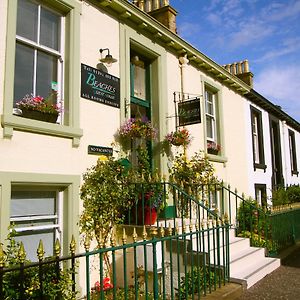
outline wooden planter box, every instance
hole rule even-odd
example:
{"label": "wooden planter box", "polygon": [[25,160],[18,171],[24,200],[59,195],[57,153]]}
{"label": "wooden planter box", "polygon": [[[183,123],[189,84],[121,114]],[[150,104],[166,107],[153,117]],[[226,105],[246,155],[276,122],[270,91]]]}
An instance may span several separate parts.
{"label": "wooden planter box", "polygon": [[20,116],[27,118],[41,121],[53,123],[56,123],[58,117],[58,113],[56,114],[46,113],[38,111],[32,110],[22,109],[22,115]]}

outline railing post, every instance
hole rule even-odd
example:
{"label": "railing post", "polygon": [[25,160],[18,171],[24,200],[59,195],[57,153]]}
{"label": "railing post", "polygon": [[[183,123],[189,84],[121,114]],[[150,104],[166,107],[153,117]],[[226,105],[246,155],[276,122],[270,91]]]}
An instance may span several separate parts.
{"label": "railing post", "polygon": [[0,243],[0,299],[4,299],[3,288],[3,275],[4,275],[3,271],[5,263],[5,257],[3,249],[2,243]]}
{"label": "railing post", "polygon": [[84,242],[84,246],[86,254],[85,256],[86,262],[86,284],[87,300],[90,300],[90,284],[89,267],[89,256],[90,240],[88,236],[87,235]]}
{"label": "railing post", "polygon": [[[153,285],[154,299],[158,299],[158,281],[157,264],[157,251],[156,247],[157,245],[157,241],[156,237],[158,233],[157,230],[157,228],[153,226],[151,229],[152,240],[153,254]],[[147,299],[147,296],[146,297]]]}
{"label": "railing post", "polygon": [[43,300],[43,272],[42,263],[43,257],[45,253],[43,244],[42,240],[40,240],[39,245],[37,250],[37,254],[39,262],[39,274],[40,292],[40,299]]}

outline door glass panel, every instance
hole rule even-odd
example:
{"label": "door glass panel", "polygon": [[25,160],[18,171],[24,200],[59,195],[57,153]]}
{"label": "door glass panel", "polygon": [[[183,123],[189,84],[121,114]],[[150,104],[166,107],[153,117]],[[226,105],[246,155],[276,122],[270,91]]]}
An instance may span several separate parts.
{"label": "door glass panel", "polygon": [[59,48],[59,39],[60,21],[60,17],[50,11],[43,8],[41,10],[41,21],[40,42],[41,44],[56,50],[60,49]]}
{"label": "door glass panel", "polygon": [[16,45],[15,72],[14,89],[14,104],[23,98],[27,94],[33,93],[34,61],[34,49],[31,48],[18,43]]}
{"label": "door glass panel", "polygon": [[140,99],[146,100],[146,72],[145,68],[138,66],[134,66],[134,96]]}
{"label": "door glass panel", "polygon": [[29,1],[25,0],[19,0],[18,2],[17,19],[17,35],[18,35],[36,42],[37,40],[37,35],[38,13],[38,5]]}
{"label": "door glass panel", "polygon": [[40,51],[38,52],[37,67],[36,92],[36,94],[41,96],[43,97],[47,97],[51,92],[51,82],[57,82],[57,58],[53,56]]}

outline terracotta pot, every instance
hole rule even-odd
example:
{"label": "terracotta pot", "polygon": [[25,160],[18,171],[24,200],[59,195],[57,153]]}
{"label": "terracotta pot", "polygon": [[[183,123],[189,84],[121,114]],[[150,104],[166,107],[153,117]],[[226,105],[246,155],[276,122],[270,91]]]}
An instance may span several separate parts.
{"label": "terracotta pot", "polygon": [[[139,221],[140,225],[154,225],[157,219],[157,212],[156,208],[150,208],[149,206],[145,206],[143,211],[141,206],[139,209]],[[143,216],[144,218],[144,223],[143,220]]]}

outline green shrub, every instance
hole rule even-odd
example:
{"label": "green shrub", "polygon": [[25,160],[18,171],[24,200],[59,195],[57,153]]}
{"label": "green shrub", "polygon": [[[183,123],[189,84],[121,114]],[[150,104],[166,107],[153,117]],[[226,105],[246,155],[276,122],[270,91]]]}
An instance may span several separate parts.
{"label": "green shrub", "polygon": [[273,206],[277,206],[290,204],[300,202],[300,186],[298,185],[292,185],[285,188],[283,187],[281,187],[275,190],[273,190],[272,195],[272,202]]}
{"label": "green shrub", "polygon": [[[41,299],[40,296],[41,289],[39,277],[39,267],[35,266],[24,269],[24,273],[21,277],[21,273],[19,270],[8,272],[3,275],[3,284],[4,300],[19,300],[23,299],[32,300],[36,300]],[[46,300],[58,299],[58,296],[65,300],[71,300],[76,298],[76,291],[74,295],[72,287],[73,282],[71,277],[72,269],[68,268],[62,269],[60,265],[58,272],[57,270],[55,261],[42,266],[42,274],[43,278],[42,282],[43,286],[43,299]],[[7,237],[8,245],[5,252],[6,256],[5,267],[9,268],[18,267],[19,265],[19,258],[18,256],[20,245],[13,237],[14,232]],[[25,295],[21,298],[21,293],[22,287]],[[32,263],[28,260],[25,260],[26,265]]]}
{"label": "green shrub", "polygon": [[287,195],[287,196],[289,203],[293,203],[300,202],[300,186],[296,185],[291,185],[293,186],[289,186],[286,191]]}
{"label": "green shrub", "polygon": [[185,294],[190,295],[203,292],[205,288],[209,287],[209,284],[213,284],[216,280],[217,285],[219,283],[219,279],[218,272],[215,273],[207,267],[205,269],[202,267],[194,267],[193,269],[187,272],[185,276],[181,277],[180,284],[180,293],[181,299],[186,299]]}

